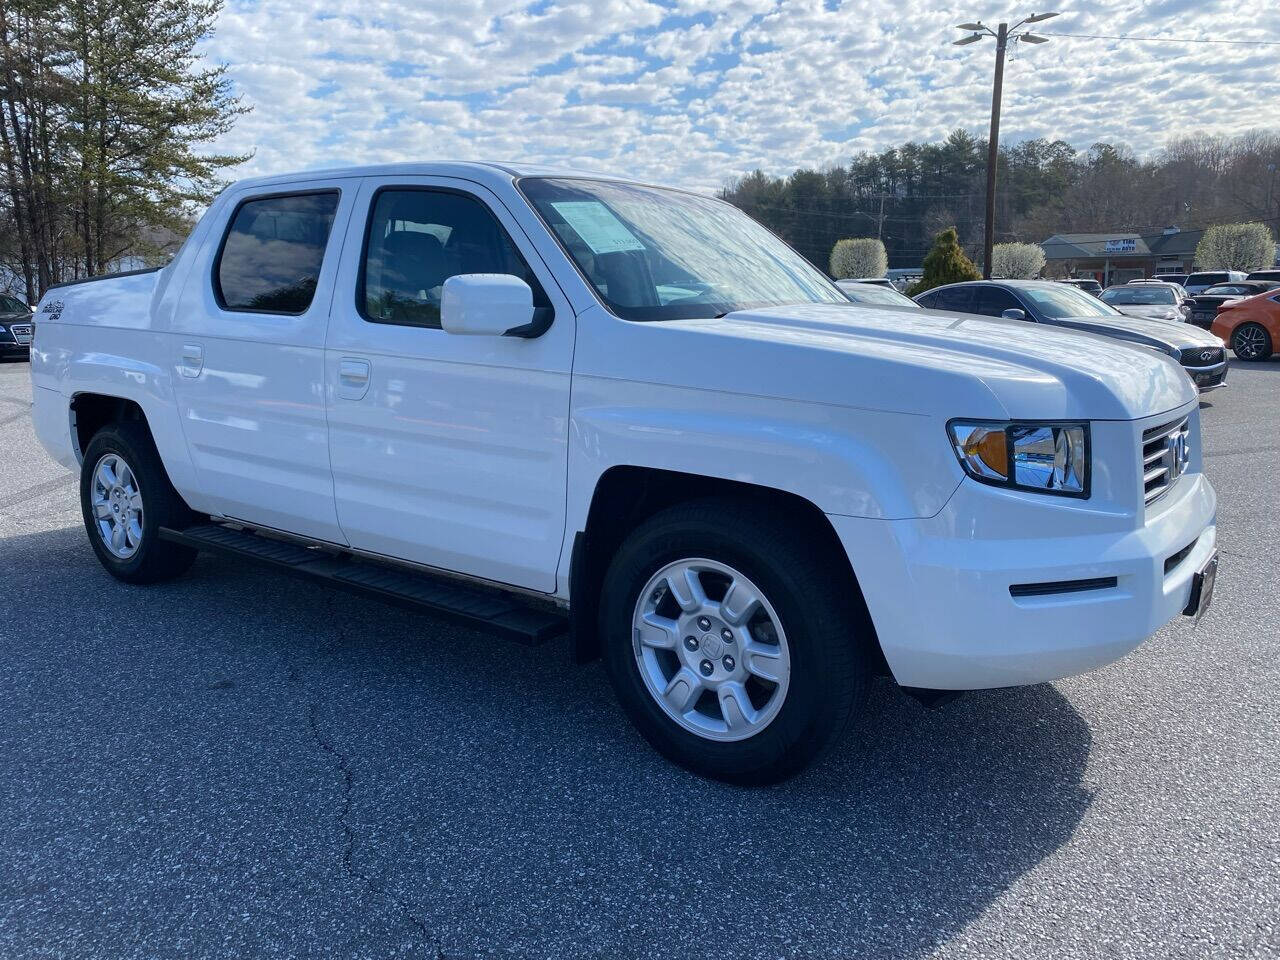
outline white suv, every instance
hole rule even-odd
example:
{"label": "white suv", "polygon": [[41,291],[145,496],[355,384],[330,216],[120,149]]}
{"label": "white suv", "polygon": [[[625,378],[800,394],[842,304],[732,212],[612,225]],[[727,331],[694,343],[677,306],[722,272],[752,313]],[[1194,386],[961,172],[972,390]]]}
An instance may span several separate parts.
{"label": "white suv", "polygon": [[218,197],[168,267],[50,289],[39,305],[32,357],[37,432],[49,452],[80,475],[85,529],[103,566],[122,581],[149,582],[183,574],[199,550],[216,550],[540,642],[567,628],[578,660],[601,656],[624,709],[655,748],[699,773],[744,783],[777,780],[805,767],[844,727],[877,672],[927,700],[947,691],[1036,683],[1088,670],[1120,657],[1177,614],[1204,609],[1215,572],[1215,493],[1202,472],[1197,392],[1172,358],[1099,337],[998,318],[857,306],[798,255],[735,208],[705,196],[608,178],[490,164],[430,163],[304,173],[240,182]]}

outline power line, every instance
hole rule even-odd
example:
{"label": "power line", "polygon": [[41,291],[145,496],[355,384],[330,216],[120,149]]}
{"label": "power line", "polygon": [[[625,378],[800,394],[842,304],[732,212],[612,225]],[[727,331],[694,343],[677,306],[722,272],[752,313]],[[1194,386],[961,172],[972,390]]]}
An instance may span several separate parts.
{"label": "power line", "polygon": [[1044,36],[1057,37],[1092,39],[1119,40],[1141,42],[1194,43],[1217,44],[1280,46],[1280,41],[1248,40],[1197,38],[1153,37],[1142,37],[1118,35],[1095,35],[1071,33],[1042,32]]}

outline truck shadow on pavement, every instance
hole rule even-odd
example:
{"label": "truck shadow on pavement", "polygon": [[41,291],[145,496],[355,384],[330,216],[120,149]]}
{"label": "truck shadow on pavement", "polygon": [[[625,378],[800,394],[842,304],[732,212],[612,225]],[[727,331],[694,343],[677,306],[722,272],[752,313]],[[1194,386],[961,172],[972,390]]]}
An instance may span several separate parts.
{"label": "truck shadow on pavement", "polygon": [[5,673],[0,676],[0,761],[12,774],[0,800],[0,819],[19,825],[0,846],[17,879],[0,887],[0,916],[24,917],[11,931],[30,946],[55,944],[81,956],[111,945],[110,930],[136,930],[139,953],[184,941],[188,957],[208,951],[267,956],[280,936],[291,956],[358,945],[363,956],[680,957],[924,956],[962,930],[1020,878],[1069,840],[1092,800],[1082,780],[1091,745],[1090,729],[1054,686],[974,693],[938,711],[927,711],[884,682],[874,687],[865,715],[828,759],[792,782],[759,791],[734,788],[692,777],[654,754],[620,714],[599,666],[573,667],[563,642],[533,649],[208,556],[180,581],[147,589],[117,585],[97,566],[79,528],[0,540],[0,555],[23,588],[0,601]]}

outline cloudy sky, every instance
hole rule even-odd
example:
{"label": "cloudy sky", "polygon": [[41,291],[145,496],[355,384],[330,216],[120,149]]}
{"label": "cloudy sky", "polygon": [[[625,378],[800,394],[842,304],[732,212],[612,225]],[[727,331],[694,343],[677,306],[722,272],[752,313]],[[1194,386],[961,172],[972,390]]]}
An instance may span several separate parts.
{"label": "cloudy sky", "polygon": [[[244,175],[353,163],[440,158],[516,159],[567,164],[708,190],[758,167],[774,174],[841,161],[855,151],[943,137],[956,126],[986,130],[994,42],[954,48],[955,23],[975,17],[992,24],[1037,10],[976,0],[970,7],[929,0],[506,0],[228,0],[206,55],[229,66],[234,85],[255,108],[218,147],[233,151],[257,150]],[[1006,71],[1002,137],[1010,142],[1037,136],[1060,137],[1083,149],[1100,139],[1127,144],[1140,154],[1156,150],[1172,134],[1200,131],[1231,133],[1280,121],[1280,47],[1190,43],[1148,43],[1055,37],[1047,45],[1014,45]],[[1041,25],[1041,32],[1245,40],[1280,39],[1280,4],[1174,0],[1064,0],[1061,16]]]}

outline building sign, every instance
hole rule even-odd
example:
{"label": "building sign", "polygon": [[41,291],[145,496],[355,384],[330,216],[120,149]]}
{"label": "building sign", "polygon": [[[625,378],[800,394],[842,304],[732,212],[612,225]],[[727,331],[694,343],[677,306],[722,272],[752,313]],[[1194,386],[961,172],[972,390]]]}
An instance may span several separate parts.
{"label": "building sign", "polygon": [[1123,238],[1121,239],[1110,239],[1105,242],[1105,254],[1115,254],[1136,253],[1137,238]]}

